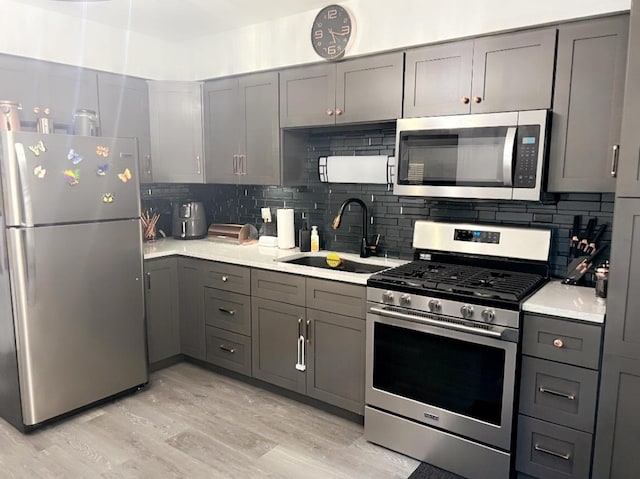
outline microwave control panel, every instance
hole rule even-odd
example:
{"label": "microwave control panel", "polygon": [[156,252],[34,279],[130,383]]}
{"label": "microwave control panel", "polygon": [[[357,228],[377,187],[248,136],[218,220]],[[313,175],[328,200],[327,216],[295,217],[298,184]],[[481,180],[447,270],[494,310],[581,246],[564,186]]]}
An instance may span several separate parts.
{"label": "microwave control panel", "polygon": [[539,147],[540,129],[540,125],[523,125],[518,127],[517,136],[515,165],[513,175],[513,184],[515,188],[534,188],[536,184],[537,166]]}

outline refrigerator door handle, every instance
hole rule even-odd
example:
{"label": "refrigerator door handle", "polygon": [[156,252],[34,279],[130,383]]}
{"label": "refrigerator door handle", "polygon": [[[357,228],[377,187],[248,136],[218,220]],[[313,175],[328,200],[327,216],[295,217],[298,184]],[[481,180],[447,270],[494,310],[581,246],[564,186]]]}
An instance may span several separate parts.
{"label": "refrigerator door handle", "polygon": [[23,143],[15,143],[15,149],[18,168],[19,183],[21,191],[22,211],[22,218],[21,225],[27,227],[33,227],[33,222],[30,187],[28,178],[29,178],[27,170],[27,161]]}

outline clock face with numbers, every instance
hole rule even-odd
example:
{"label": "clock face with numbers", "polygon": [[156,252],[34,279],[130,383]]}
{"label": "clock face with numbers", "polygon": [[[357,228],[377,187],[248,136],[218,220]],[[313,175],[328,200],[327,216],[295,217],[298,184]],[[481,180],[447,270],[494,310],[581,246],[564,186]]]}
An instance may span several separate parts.
{"label": "clock face with numbers", "polygon": [[311,31],[311,41],[314,49],[318,55],[325,59],[334,60],[341,58],[345,53],[351,39],[354,25],[351,17],[346,9],[338,5],[331,5],[322,9],[315,18]]}

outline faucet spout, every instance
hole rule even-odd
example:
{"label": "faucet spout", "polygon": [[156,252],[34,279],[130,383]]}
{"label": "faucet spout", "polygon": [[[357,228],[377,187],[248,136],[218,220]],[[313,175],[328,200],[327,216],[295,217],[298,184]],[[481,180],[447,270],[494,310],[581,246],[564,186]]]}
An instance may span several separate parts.
{"label": "faucet spout", "polygon": [[359,204],[362,210],[362,236],[360,244],[360,257],[369,257],[372,248],[368,243],[368,235],[367,231],[368,219],[368,212],[366,204],[361,200],[357,198],[349,198],[343,202],[339,208],[338,213],[332,222],[332,226],[334,230],[338,229],[340,227],[342,216],[346,207],[351,203],[355,203]]}

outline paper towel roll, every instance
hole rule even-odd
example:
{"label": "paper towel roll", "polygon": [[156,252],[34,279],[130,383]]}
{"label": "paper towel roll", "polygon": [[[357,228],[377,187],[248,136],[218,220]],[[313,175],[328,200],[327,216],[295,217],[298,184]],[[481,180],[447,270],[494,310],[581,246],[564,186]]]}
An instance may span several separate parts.
{"label": "paper towel roll", "polygon": [[278,248],[283,249],[290,249],[295,247],[294,215],[294,210],[289,208],[277,210],[277,230]]}

